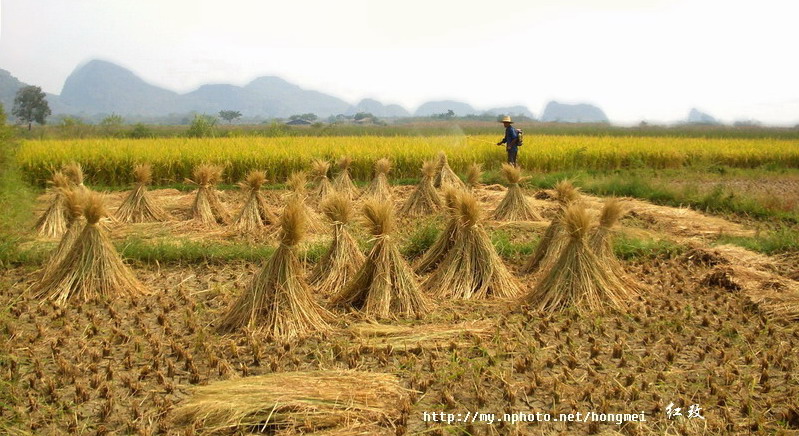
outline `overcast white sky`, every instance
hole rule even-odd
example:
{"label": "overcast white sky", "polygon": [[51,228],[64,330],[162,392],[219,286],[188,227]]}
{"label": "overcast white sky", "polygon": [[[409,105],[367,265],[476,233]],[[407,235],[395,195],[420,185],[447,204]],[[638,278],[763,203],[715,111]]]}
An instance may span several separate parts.
{"label": "overcast white sky", "polygon": [[799,1],[795,0],[506,0],[500,3],[447,0],[410,0],[390,2],[362,0],[317,1],[173,0],[0,0],[0,66],[25,82],[42,86],[45,91],[59,94],[65,79],[77,65],[98,57],[130,69],[146,81],[183,93],[206,83],[244,84],[261,75],[278,75],[305,88],[326,92],[353,103],[368,97],[414,109],[424,101],[456,98],[480,109],[517,104],[527,105],[538,117],[549,99],[570,103],[585,102],[599,105],[613,122],[672,121],[685,118],[693,106],[725,121],[755,119],[772,124],[799,124],[799,58],[796,54],[799,41]]}

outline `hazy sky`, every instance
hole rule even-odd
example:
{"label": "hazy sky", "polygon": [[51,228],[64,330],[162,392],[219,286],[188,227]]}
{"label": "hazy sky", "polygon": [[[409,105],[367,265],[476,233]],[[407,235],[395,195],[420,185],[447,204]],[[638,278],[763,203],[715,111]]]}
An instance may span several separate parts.
{"label": "hazy sky", "polygon": [[479,108],[524,104],[539,116],[547,101],[595,103],[615,122],[683,120],[692,106],[726,121],[754,119],[776,124],[799,124],[799,58],[796,54],[799,41],[799,0],[546,0],[506,0],[500,3],[445,0],[411,0],[388,2],[361,0],[316,1],[172,0],[0,0],[0,66],[25,82],[42,86],[46,91],[59,94],[65,78],[77,65],[98,57],[127,67],[146,81],[185,93],[205,83],[244,84],[261,75],[278,75],[302,87],[326,92],[353,103],[367,97],[402,105],[411,111],[424,101],[455,98]]}

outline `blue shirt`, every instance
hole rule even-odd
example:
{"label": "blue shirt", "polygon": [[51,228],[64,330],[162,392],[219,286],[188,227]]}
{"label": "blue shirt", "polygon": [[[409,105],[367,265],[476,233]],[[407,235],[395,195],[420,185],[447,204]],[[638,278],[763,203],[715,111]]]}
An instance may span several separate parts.
{"label": "blue shirt", "polygon": [[512,149],[517,147],[517,143],[516,139],[518,138],[518,134],[515,128],[510,124],[506,129],[504,139],[499,144],[505,144],[512,145]]}

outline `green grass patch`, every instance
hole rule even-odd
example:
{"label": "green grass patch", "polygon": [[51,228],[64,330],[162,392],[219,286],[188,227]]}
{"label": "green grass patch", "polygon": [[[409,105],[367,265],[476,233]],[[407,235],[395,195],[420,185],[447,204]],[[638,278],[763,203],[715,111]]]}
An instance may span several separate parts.
{"label": "green grass patch", "polygon": [[764,232],[754,237],[722,236],[715,240],[716,244],[730,244],[739,246],[754,251],[769,255],[785,253],[795,253],[799,252],[799,230],[787,227],[782,227],[776,230]]}
{"label": "green grass patch", "polygon": [[491,240],[498,254],[504,259],[513,262],[519,261],[524,258],[532,254],[538,244],[538,240],[520,242],[514,241],[508,232],[504,230],[496,230],[491,233]]}
{"label": "green grass patch", "polygon": [[401,248],[401,253],[407,258],[414,259],[428,250],[435,242],[438,238],[441,231],[442,224],[436,219],[424,222],[418,227],[407,237],[406,241]]}
{"label": "green grass patch", "polygon": [[117,244],[117,248],[122,256],[126,259],[147,264],[156,262],[160,264],[166,263],[177,264],[206,263],[216,264],[234,260],[257,261],[267,258],[274,252],[274,247],[267,245],[258,245],[237,243],[229,244],[208,243],[190,240],[148,241],[135,238],[131,238]]}
{"label": "green grass patch", "polygon": [[614,253],[619,259],[626,260],[662,258],[670,258],[677,257],[685,251],[685,247],[670,241],[666,240],[644,239],[632,238],[621,235],[614,238],[613,245]]}
{"label": "green grass patch", "polygon": [[35,192],[24,180],[15,158],[18,145],[8,134],[5,124],[5,116],[0,106],[0,210],[3,210],[0,214],[0,268],[6,267],[26,257],[19,249],[19,243],[24,240],[24,234],[32,219],[32,211],[35,198]]}

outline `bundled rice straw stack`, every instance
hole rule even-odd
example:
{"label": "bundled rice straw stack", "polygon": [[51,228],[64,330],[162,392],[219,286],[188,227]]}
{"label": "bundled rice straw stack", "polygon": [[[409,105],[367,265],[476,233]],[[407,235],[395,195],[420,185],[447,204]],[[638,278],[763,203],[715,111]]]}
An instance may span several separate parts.
{"label": "bundled rice straw stack", "polygon": [[61,262],[53,268],[54,272],[41,280],[33,290],[37,298],[45,298],[53,301],[59,305],[65,305],[68,301],[85,302],[100,297],[109,297],[123,295],[133,297],[144,293],[144,288],[124,263],[107,236],[98,224],[101,218],[107,215],[101,195],[89,192],[86,197],[83,209],[86,224]]}
{"label": "bundled rice straw stack", "polygon": [[352,180],[349,169],[351,165],[352,161],[350,157],[344,156],[338,160],[339,173],[334,181],[334,187],[336,191],[348,196],[351,199],[357,198],[359,194],[359,191]]}
{"label": "bundled rice straw stack", "polygon": [[502,164],[501,172],[508,182],[508,189],[505,196],[493,214],[493,219],[503,221],[538,221],[543,219],[535,210],[524,195],[519,183],[523,180],[520,168],[507,164]]}
{"label": "bundled rice straw stack", "polygon": [[460,197],[461,191],[453,187],[449,187],[445,192],[444,199],[445,208],[447,215],[447,222],[444,229],[432,246],[427,250],[415,268],[416,274],[423,274],[435,268],[446,256],[454,244],[456,238],[455,234],[459,230],[460,226],[458,211],[460,204]]}
{"label": "bundled rice straw stack", "polygon": [[578,204],[572,204],[566,208],[563,219],[567,242],[555,261],[541,277],[530,294],[524,298],[524,302],[534,309],[551,311],[573,306],[581,310],[597,310],[608,305],[623,310],[636,295],[633,291],[611,273],[607,258],[599,258],[588,244],[588,232],[591,224],[590,217],[585,208]]}
{"label": "bundled rice straw stack", "polygon": [[473,192],[476,189],[481,185],[482,169],[480,163],[472,163],[467,170],[466,183],[468,190]]}
{"label": "bundled rice straw stack", "polygon": [[368,201],[362,206],[365,222],[376,241],[368,254],[365,262],[353,280],[338,294],[332,299],[335,305],[351,307],[361,310],[368,315],[380,318],[397,317],[418,317],[428,311],[428,305],[420,290],[413,272],[400,253],[391,236],[395,225],[391,204]]}
{"label": "bundled rice straw stack", "polygon": [[[198,425],[202,433],[219,433],[230,434],[251,431],[256,428],[265,433],[274,434],[281,431],[292,434],[310,434],[328,430],[332,434],[383,434],[400,423],[410,406],[408,392],[402,388],[398,378],[394,374],[354,371],[310,371],[306,372],[284,372],[217,382],[192,389],[188,398],[173,411],[173,423],[179,426]],[[358,433],[348,433],[354,426],[365,430]]]}
{"label": "bundled rice straw stack", "polygon": [[422,167],[422,178],[416,188],[403,205],[401,209],[402,215],[409,216],[421,216],[430,214],[441,208],[441,200],[433,185],[433,179],[435,172],[435,165],[429,161],[425,161]]}
{"label": "bundled rice straw stack", "polygon": [[281,233],[279,247],[221,320],[219,327],[221,331],[231,332],[245,327],[264,330],[270,336],[281,339],[289,339],[307,336],[315,332],[325,331],[330,328],[325,320],[327,314],[312,298],[308,286],[303,277],[302,267],[297,257],[296,246],[306,233],[306,217],[299,202],[294,200],[286,206],[280,218]]}
{"label": "bundled rice straw stack", "polygon": [[57,268],[66,257],[73,245],[80,235],[86,223],[83,213],[86,201],[86,191],[78,189],[64,190],[65,202],[69,223],[67,229],[56,248],[50,256],[43,269],[41,274],[42,280],[46,280],[50,275],[57,271]]}
{"label": "bundled rice straw stack", "polygon": [[187,180],[199,186],[198,188],[192,210],[193,219],[204,225],[210,225],[225,224],[230,221],[229,216],[220,202],[216,191],[214,187],[221,179],[223,170],[221,166],[206,164],[202,164],[195,167],[193,174],[194,180]]}
{"label": "bundled rice straw stack", "polygon": [[392,194],[390,184],[387,176],[391,169],[391,163],[389,159],[385,158],[381,158],[375,162],[374,169],[374,176],[370,184],[364,192],[364,196],[371,197],[379,200],[381,199],[386,200],[391,198]]}
{"label": "bundled rice straw stack", "polygon": [[566,208],[571,204],[579,200],[580,196],[578,189],[573,186],[570,181],[564,180],[555,185],[556,197],[559,204],[556,214],[551,223],[547,228],[534,253],[530,259],[522,268],[522,272],[526,274],[534,273],[542,269],[542,266],[546,265],[552,261],[559,255],[560,251],[567,241],[563,231],[563,218]]}
{"label": "bundled rice straw stack", "polygon": [[240,212],[234,221],[233,225],[237,230],[248,233],[258,233],[262,231],[265,226],[277,223],[277,217],[270,211],[267,203],[260,189],[267,180],[264,171],[254,170],[249,172],[244,181],[238,184],[247,197],[245,204]]}
{"label": "bundled rice straw stack", "polygon": [[594,228],[589,237],[589,244],[592,249],[599,259],[606,263],[609,273],[619,282],[629,287],[631,290],[625,293],[632,294],[641,291],[641,287],[635,279],[626,274],[623,266],[614,253],[612,241],[612,228],[623,214],[621,203],[618,199],[612,198],[605,201],[603,208],[600,215],[599,226]]}
{"label": "bundled rice straw stack", "polygon": [[325,294],[330,294],[340,290],[353,278],[361,267],[365,258],[356,241],[349,232],[347,228],[352,216],[352,203],[346,196],[335,193],[326,198],[320,205],[323,213],[333,225],[333,239],[330,246],[314,269],[309,280],[312,286]]}
{"label": "bundled rice straw stack", "polygon": [[438,160],[434,182],[434,188],[444,188],[448,186],[452,186],[461,189],[466,189],[466,186],[463,182],[451,168],[448,164],[447,156],[442,150],[438,154]]}
{"label": "bundled rice straw stack", "polygon": [[311,195],[317,201],[321,201],[327,196],[335,192],[335,190],[328,176],[330,167],[330,163],[327,161],[317,159],[312,162],[312,167],[313,181],[315,185]]}
{"label": "bundled rice straw stack", "polygon": [[169,220],[172,218],[150,198],[146,185],[152,182],[152,167],[148,164],[140,164],[133,167],[133,174],[136,185],[133,190],[125,199],[119,208],[116,213],[116,217],[119,221],[129,223],[160,222]]}
{"label": "bundled rice straw stack", "polygon": [[87,189],[84,184],[84,176],[82,168],[80,164],[76,162],[71,162],[63,166],[63,172],[69,179],[72,184],[80,189],[84,190]]}
{"label": "bundled rice straw stack", "polygon": [[35,227],[39,235],[50,238],[54,238],[62,236],[67,228],[69,220],[65,197],[65,192],[69,188],[70,182],[69,178],[62,172],[56,171],[48,182],[52,187],[52,197],[49,205],[43,214],[36,222]]}
{"label": "bundled rice straw stack", "polygon": [[302,212],[305,217],[306,229],[312,232],[324,231],[324,226],[321,217],[306,204],[306,200],[308,196],[307,189],[307,174],[303,171],[299,171],[291,174],[287,179],[286,184],[290,191],[288,198],[288,202],[295,202],[299,204]]}
{"label": "bundled rice straw stack", "polygon": [[481,224],[479,207],[472,193],[462,193],[458,202],[456,212],[460,227],[454,234],[454,243],[446,256],[435,271],[425,282],[425,288],[440,297],[468,299],[482,299],[492,297],[506,298],[518,295],[520,291],[518,283],[505,266],[496,252],[489,236]]}

